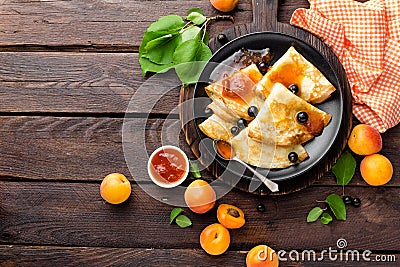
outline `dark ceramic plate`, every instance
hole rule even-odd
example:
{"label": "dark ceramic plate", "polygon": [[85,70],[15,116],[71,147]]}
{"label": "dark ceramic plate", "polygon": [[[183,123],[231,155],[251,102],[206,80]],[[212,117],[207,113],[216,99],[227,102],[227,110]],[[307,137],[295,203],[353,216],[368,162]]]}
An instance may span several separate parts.
{"label": "dark ceramic plate", "polygon": [[[330,151],[334,148],[338,135],[345,130],[347,135],[348,122],[343,123],[344,115],[344,111],[349,112],[351,109],[351,101],[349,101],[349,93],[342,87],[335,71],[321,53],[308,44],[294,37],[280,33],[268,32],[261,32],[246,35],[233,40],[219,49],[210,60],[201,73],[199,81],[206,81],[197,84],[195,88],[194,98],[208,97],[204,88],[208,85],[207,81],[211,82],[210,77],[215,69],[216,63],[220,63],[242,48],[254,50],[258,50],[270,48],[274,55],[274,59],[271,64],[272,64],[278,59],[292,46],[309,61],[320,70],[335,87],[336,91],[332,94],[330,98],[323,103],[315,105],[320,109],[332,115],[332,120],[325,128],[321,134],[305,144],[304,146],[309,155],[309,158],[297,165],[282,169],[273,169],[269,170],[260,168],[258,170],[272,180],[278,182],[278,184],[291,182],[291,180],[302,179],[307,176],[317,176],[313,173],[321,166],[317,166],[325,159],[323,165],[325,166],[327,161],[331,161],[336,160]],[[226,170],[227,168],[231,175],[241,176],[241,178],[250,181],[253,177],[248,171],[243,174],[241,166],[231,163],[228,168],[228,161],[216,157],[212,165],[214,175],[219,176],[215,169]],[[211,102],[211,98],[210,101],[194,101],[193,106],[194,110],[196,134],[202,139],[209,138],[200,131],[198,125],[205,120],[204,109]],[[210,154],[202,156],[210,157],[214,155],[214,151],[211,142],[204,142],[206,148],[205,152]],[[326,160],[329,156],[333,158]]]}

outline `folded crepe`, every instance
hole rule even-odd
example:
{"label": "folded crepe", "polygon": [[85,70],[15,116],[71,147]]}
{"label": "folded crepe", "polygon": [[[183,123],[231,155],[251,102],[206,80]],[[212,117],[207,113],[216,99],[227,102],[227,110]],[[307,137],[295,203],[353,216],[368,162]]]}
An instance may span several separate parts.
{"label": "folded crepe", "polygon": [[214,101],[218,100],[223,102],[227,108],[237,115],[237,116],[246,120],[252,120],[253,118],[248,113],[249,106],[255,106],[259,109],[264,101],[263,97],[256,92],[256,88],[255,86],[263,77],[255,64],[252,64],[245,68],[235,72],[231,75],[206,87],[205,89],[209,97]]}
{"label": "folded crepe", "polygon": [[317,68],[300,54],[296,50],[294,47],[290,47],[286,53],[273,65],[263,78],[257,85],[257,89],[256,90],[266,98],[268,97],[274,84],[278,82],[283,84],[286,88],[293,84],[299,88],[297,95],[301,98],[310,103],[320,103],[326,100],[336,89]]}
{"label": "folded crepe", "polygon": [[[290,146],[302,144],[308,141],[321,132],[331,119],[331,115],[313,106],[291,92],[285,86],[280,83],[274,84],[268,97],[264,103],[256,118],[248,125],[249,131],[249,137],[259,141],[280,146]],[[298,115],[301,111],[307,117],[306,121],[302,122],[298,120]]]}
{"label": "folded crepe", "polygon": [[226,141],[230,140],[234,136],[231,131],[231,128],[237,124],[238,117],[228,109],[223,103],[214,101],[206,107],[208,107],[213,111],[213,115],[212,115],[199,125],[200,130],[209,137],[213,139],[218,139]]}
{"label": "folded crepe", "polygon": [[[237,136],[232,134],[231,129],[237,122],[235,117],[229,117],[223,107],[222,108],[214,102],[207,106],[213,110],[214,114],[199,125],[200,130],[209,137],[215,140],[222,140],[231,144],[238,158],[251,165],[263,168],[284,168],[299,163],[307,158],[308,155],[304,148],[300,145],[283,147],[257,141],[248,136],[248,128],[243,129]],[[298,160],[292,163],[289,159],[289,153],[294,152],[298,155]],[[220,116],[224,117],[223,120]]]}
{"label": "folded crepe", "polygon": [[[257,141],[253,139],[248,136],[248,129],[246,128],[240,132],[237,136],[233,137],[230,141],[232,147],[235,152],[237,157],[243,161],[251,165],[263,168],[285,168],[295,164],[297,164],[306,159],[309,156],[303,146],[299,145],[291,146],[277,146]],[[288,154],[294,151],[298,156],[298,160],[295,162],[290,162]]]}

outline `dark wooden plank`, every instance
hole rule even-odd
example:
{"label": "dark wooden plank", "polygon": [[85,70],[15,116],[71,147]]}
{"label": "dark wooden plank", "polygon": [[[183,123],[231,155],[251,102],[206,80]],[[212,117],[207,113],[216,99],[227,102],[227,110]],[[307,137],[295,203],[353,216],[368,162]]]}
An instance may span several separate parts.
{"label": "dark wooden plank", "polygon": [[[1,166],[1,175],[6,177],[19,178],[35,177],[35,179],[68,180],[96,180],[111,172],[119,172],[128,173],[122,149],[122,130],[123,119],[101,118],[64,118],[42,117],[1,117],[2,125],[2,131],[0,139],[2,144],[1,151],[3,160]],[[140,136],[146,127],[147,145],[150,153],[160,145],[159,140],[160,131],[163,120],[152,119],[146,124],[146,119],[137,119],[135,123],[129,124],[133,134]],[[146,169],[136,175],[140,177],[146,175]],[[146,162],[147,158],[142,155],[137,159]],[[131,136],[133,143],[135,137]]]}
{"label": "dark wooden plank", "polygon": [[[0,44],[1,50],[18,50],[18,48],[31,50],[72,49],[67,47],[73,47],[77,50],[84,51],[90,51],[98,49],[107,50],[136,50],[140,44],[142,35],[149,24],[159,17],[173,13],[184,16],[186,11],[193,7],[199,7],[203,9],[206,15],[211,16],[222,13],[215,10],[208,1],[193,0],[180,2],[178,6],[174,0],[164,1],[160,0],[152,1],[126,1],[122,2],[114,0],[56,1],[42,1],[20,0],[15,1],[3,0],[2,8],[0,14],[3,18],[1,24]],[[309,4],[307,0],[280,0],[279,7],[278,20],[285,23],[289,23],[291,15],[296,8],[303,7],[308,8]],[[252,9],[251,0],[241,0],[233,13],[237,24],[249,23],[252,19]],[[219,22],[211,25],[209,28],[211,37],[232,25],[228,22]],[[141,10],[151,10],[152,17]],[[356,0],[363,3],[368,0]]]}
{"label": "dark wooden plank", "polygon": [[[18,179],[99,181],[107,174],[111,172],[120,172],[129,174],[125,161],[122,145],[122,134],[123,118],[65,117],[52,117],[30,116],[22,117],[2,116],[0,120],[0,135],[2,162],[0,169],[0,177]],[[179,130],[179,121],[171,119],[166,121],[161,119],[151,119],[131,118],[127,122],[128,135],[124,137],[132,144],[140,144],[140,138],[146,137],[146,152],[150,153],[163,143],[174,143],[174,132],[170,133],[167,129],[174,129]],[[396,170],[400,168],[400,163],[397,159],[400,136],[400,128],[399,126],[383,134],[384,146],[382,153],[388,157],[393,164],[395,171],[393,179],[389,182],[388,186],[400,186],[400,182]],[[333,174],[329,173],[318,182],[319,185],[335,185],[335,180]],[[180,139],[180,146],[188,154],[191,159],[195,159],[182,135]],[[351,184],[365,186],[365,182],[360,177],[358,168],[356,174]],[[140,169],[134,176],[139,179],[147,176],[146,169]],[[137,162],[146,163],[147,155],[140,154],[137,158]],[[213,179],[208,173],[204,172],[206,179]],[[161,133],[164,128],[163,140],[161,138]],[[358,163],[362,157],[357,157]]]}
{"label": "dark wooden plank", "polygon": [[[222,266],[226,267],[235,266],[244,266],[247,251],[228,251],[223,256],[213,257],[206,255],[201,249],[151,249],[129,248],[73,247],[26,246],[0,246],[0,266],[87,266],[178,266],[193,266],[195,262],[197,266],[217,267]],[[281,261],[280,267],[299,266],[327,266],[358,266],[372,266],[370,262],[361,261],[357,262],[330,261],[327,257],[323,262],[319,261],[314,262],[312,261]],[[386,257],[392,256],[399,260],[399,254],[371,254],[370,258],[373,259],[378,255],[382,258],[382,255]],[[383,263],[373,262],[374,266],[387,266],[389,263]],[[321,257],[319,252],[316,257]]]}
{"label": "dark wooden plank", "polygon": [[[186,11],[194,7],[201,7],[205,14],[209,16],[220,14],[211,5],[209,1],[192,0],[188,1],[143,1],[89,0],[81,1],[77,0],[69,1],[27,1],[23,0],[13,1],[6,0],[2,6],[0,13],[2,20],[0,24],[0,46],[18,46],[22,45],[51,47],[58,46],[78,46],[82,50],[89,50],[104,47],[110,50],[120,49],[129,50],[137,50],[146,28],[159,17],[170,14],[186,15]],[[245,23],[251,21],[251,0],[241,1],[235,13],[235,19],[237,23]],[[209,29],[212,36],[226,28],[232,26],[230,22],[213,22]]]}
{"label": "dark wooden plank", "polygon": [[[136,93],[145,81],[142,76],[136,53],[70,53],[50,52],[36,53],[32,52],[18,53],[5,52],[0,54],[0,94],[2,101],[0,112],[56,112],[79,113],[125,113],[132,96]],[[173,87],[161,94],[160,82],[152,78],[152,89],[141,95],[141,100],[129,111],[142,113],[146,110],[150,112],[167,114],[178,104],[179,94],[179,88]]]}
{"label": "dark wooden plank", "polygon": [[[204,215],[193,214],[186,208],[185,213],[193,220],[193,226],[181,230],[177,225],[169,225],[169,214],[173,207],[159,202],[143,191],[136,184],[132,185],[132,196],[123,205],[109,205],[102,200],[99,193],[99,183],[90,184],[86,183],[9,182],[1,181],[0,186],[1,205],[0,220],[0,243],[4,245],[32,245],[80,246],[183,249],[188,248],[200,249],[198,238],[203,228],[216,221],[215,209]],[[243,228],[231,231],[231,250],[248,250],[258,244],[266,243],[278,250],[307,249],[322,250],[336,247],[336,241],[340,238],[347,239],[348,249],[385,251],[400,251],[398,239],[400,232],[399,226],[393,218],[400,217],[398,188],[348,188],[350,195],[360,195],[364,204],[359,208],[348,208],[347,222],[335,221],[328,226],[319,223],[307,224],[305,219],[309,210],[317,204],[316,200],[324,199],[328,194],[338,192],[341,188],[327,187],[309,188],[295,194],[271,198],[263,198],[267,212],[258,213],[255,205],[260,201],[259,197],[235,190],[218,200],[218,203],[228,203],[237,205],[243,209],[247,222]]]}

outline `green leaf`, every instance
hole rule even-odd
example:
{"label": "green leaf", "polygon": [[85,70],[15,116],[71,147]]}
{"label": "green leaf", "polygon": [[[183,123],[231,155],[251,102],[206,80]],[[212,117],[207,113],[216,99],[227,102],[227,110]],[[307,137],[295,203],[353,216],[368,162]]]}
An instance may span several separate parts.
{"label": "green leaf", "polygon": [[179,214],[183,212],[183,209],[181,208],[175,208],[171,211],[170,216],[170,224],[172,224],[172,222],[176,219]]}
{"label": "green leaf", "polygon": [[152,32],[160,34],[157,36],[162,36],[170,33],[174,33],[178,32],[184,27],[185,23],[181,17],[177,15],[168,15],[166,16],[161,17],[155,22],[154,22],[147,28],[146,33],[148,32]]}
{"label": "green leaf", "polygon": [[175,65],[173,63],[167,64],[162,64],[162,65],[151,62],[148,58],[142,57],[140,57],[139,60],[142,70],[142,75],[144,76],[148,73],[146,72],[162,73],[167,71]]}
{"label": "green leaf", "polygon": [[185,23],[181,17],[176,15],[169,15],[167,16],[162,17],[157,21],[152,23],[147,29],[143,37],[142,42],[139,48],[139,54],[141,55],[143,52],[144,48],[147,44],[148,42],[152,40],[168,34],[177,34],[184,27]]}
{"label": "green leaf", "polygon": [[182,228],[188,227],[188,226],[192,225],[192,222],[191,221],[187,216],[183,215],[179,215],[176,219],[176,221],[177,225],[181,227]]}
{"label": "green leaf", "polygon": [[356,161],[352,155],[347,149],[341,156],[336,163],[332,168],[332,171],[336,177],[337,183],[339,185],[347,185],[351,180],[355,172],[356,166]]}
{"label": "green leaf", "polygon": [[325,201],[329,206],[335,216],[337,220],[346,220],[346,208],[342,198],[338,195],[336,194],[332,194],[328,196]]}
{"label": "green leaf", "polygon": [[[212,55],[212,53],[208,46],[202,42],[198,40],[188,40],[177,47],[174,53],[173,58],[173,62],[176,66],[175,69],[178,76],[182,82],[186,85],[196,83],[200,74],[206,63],[206,61],[210,59]],[[182,64],[186,62],[188,64]]]}
{"label": "green leaf", "polygon": [[320,217],[323,212],[323,210],[319,207],[314,207],[309,213],[307,217],[307,222],[313,222],[317,221],[319,217]]}
{"label": "green leaf", "polygon": [[190,163],[190,170],[192,174],[196,179],[201,178],[201,174],[197,163]]}
{"label": "green leaf", "polygon": [[333,219],[331,215],[325,212],[324,212],[321,217],[320,220],[322,224],[326,225],[330,223]]}
{"label": "green leaf", "polygon": [[205,16],[198,12],[194,11],[193,10],[186,18],[186,20],[190,21],[197,25],[201,25],[208,19]]}
{"label": "green leaf", "polygon": [[203,11],[199,8],[192,8],[187,11],[187,15],[188,15],[193,12],[197,12],[203,15],[204,15]]}
{"label": "green leaf", "polygon": [[210,37],[208,33],[206,32],[205,32],[203,41],[206,45],[210,39]]}
{"label": "green leaf", "polygon": [[206,45],[210,39],[209,35],[208,33],[203,31],[200,27],[192,25],[183,31],[182,36],[182,42],[188,41],[188,40],[192,39],[201,40],[203,37],[203,41]]}
{"label": "green leaf", "polygon": [[160,18],[155,22],[152,23],[147,29],[143,37],[142,42],[139,48],[139,62],[141,66],[142,70],[142,75],[145,76],[147,72],[164,72],[173,66],[171,60],[165,64],[157,64],[157,62],[154,62],[149,59],[149,55],[144,56],[146,52],[145,48],[149,42],[166,35],[170,34],[174,35],[178,34],[180,30],[184,27],[185,23],[181,17],[176,15],[169,15]]}
{"label": "green leaf", "polygon": [[147,58],[154,63],[159,64],[169,64],[172,62],[175,49],[182,43],[182,34],[168,34],[152,40],[147,43],[144,49],[142,56]]}
{"label": "green leaf", "polygon": [[183,31],[182,36],[182,42],[184,42],[193,39],[198,39],[200,40],[202,36],[202,32],[200,27],[192,25]]}

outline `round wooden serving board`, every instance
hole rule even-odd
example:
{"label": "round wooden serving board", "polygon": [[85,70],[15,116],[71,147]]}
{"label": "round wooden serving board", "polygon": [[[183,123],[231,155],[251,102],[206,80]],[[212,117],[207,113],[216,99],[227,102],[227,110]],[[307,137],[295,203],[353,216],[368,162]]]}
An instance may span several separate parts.
{"label": "round wooden serving board", "polygon": [[[209,43],[211,49],[215,54],[224,49],[223,45],[228,46],[237,41],[236,38],[250,34],[268,35],[269,32],[272,36],[282,36],[283,40],[290,39],[294,39],[293,43],[298,43],[308,46],[323,57],[328,64],[335,79],[336,87],[340,91],[337,97],[340,101],[341,109],[340,111],[341,117],[336,126],[334,139],[324,155],[311,165],[306,171],[300,172],[289,179],[271,178],[279,184],[279,192],[274,195],[286,194],[297,191],[308,186],[323,176],[323,174],[329,170],[341,154],[346,144],[351,128],[352,119],[351,102],[351,94],[349,85],[343,68],[340,62],[330,48],[317,37],[301,29],[277,21],[277,16],[278,0],[253,0],[253,22],[249,24],[238,25],[221,32],[227,38],[222,41],[215,38],[211,39]],[[187,122],[182,125],[186,140],[195,155],[200,161],[204,160],[204,155],[200,152],[199,145],[204,137],[199,130],[195,119],[191,119],[195,108],[194,101],[189,101],[195,98],[197,87],[188,87],[181,91],[180,99],[180,103],[185,102],[185,105],[181,105],[180,114],[182,122]],[[230,170],[225,168],[224,164],[217,160],[211,160],[212,164],[204,164],[214,177],[219,178],[228,184],[233,183],[225,177],[237,175],[233,172],[229,175]],[[249,188],[251,180],[251,175],[245,175],[239,181],[235,180],[234,186],[244,191],[250,192]],[[257,194],[272,194],[263,184],[255,191],[251,192]],[[264,47],[270,47],[267,43]]]}

